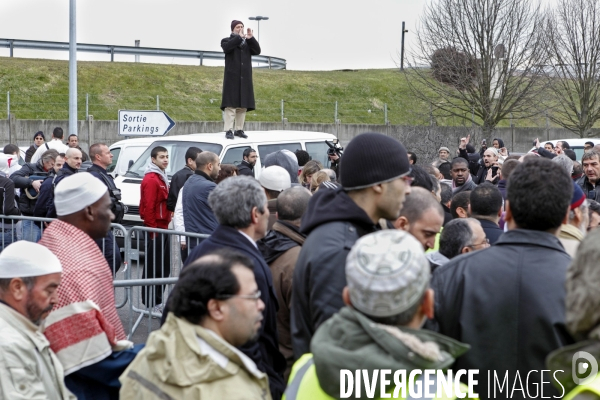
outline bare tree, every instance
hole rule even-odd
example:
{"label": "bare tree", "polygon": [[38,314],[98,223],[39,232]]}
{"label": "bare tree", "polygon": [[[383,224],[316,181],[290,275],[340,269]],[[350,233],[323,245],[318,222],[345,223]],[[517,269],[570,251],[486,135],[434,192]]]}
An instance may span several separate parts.
{"label": "bare tree", "polygon": [[[544,63],[546,55],[544,48],[544,17],[539,5],[529,0],[437,0],[426,4],[417,33],[417,48],[410,53],[412,57],[406,76],[417,97],[431,104],[442,113],[462,117],[473,114],[482,128],[483,137],[489,137],[499,122],[508,117],[510,113],[523,117],[536,113],[536,96],[545,81],[539,67]],[[446,75],[458,77],[460,85],[444,83],[432,78],[432,69],[416,67],[420,65],[431,65],[434,54],[439,67],[448,69]],[[447,60],[439,59],[447,54]]]}
{"label": "bare tree", "polygon": [[546,69],[550,96],[544,96],[544,104],[553,111],[548,116],[555,123],[584,137],[591,135],[591,128],[600,118],[600,0],[560,0],[555,10],[549,13],[548,20],[548,55],[550,64]]}

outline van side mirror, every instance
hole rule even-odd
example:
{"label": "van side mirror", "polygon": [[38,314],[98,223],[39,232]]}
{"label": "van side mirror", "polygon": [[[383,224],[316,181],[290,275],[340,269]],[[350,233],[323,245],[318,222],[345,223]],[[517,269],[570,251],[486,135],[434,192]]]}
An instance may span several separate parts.
{"label": "van side mirror", "polygon": [[128,168],[129,170],[134,163],[134,160],[129,160],[128,164]]}

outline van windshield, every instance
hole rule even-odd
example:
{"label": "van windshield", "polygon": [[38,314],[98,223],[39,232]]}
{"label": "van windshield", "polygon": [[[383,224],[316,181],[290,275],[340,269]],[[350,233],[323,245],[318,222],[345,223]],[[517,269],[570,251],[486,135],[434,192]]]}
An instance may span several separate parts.
{"label": "van windshield", "polygon": [[129,177],[143,178],[145,172],[147,167],[151,161],[151,150],[158,146],[161,146],[167,149],[169,156],[169,165],[165,171],[170,179],[174,174],[185,166],[185,154],[190,147],[197,147],[204,151],[211,151],[219,156],[223,147],[219,144],[200,142],[166,141],[156,141],[150,145],[131,167],[124,176]]}

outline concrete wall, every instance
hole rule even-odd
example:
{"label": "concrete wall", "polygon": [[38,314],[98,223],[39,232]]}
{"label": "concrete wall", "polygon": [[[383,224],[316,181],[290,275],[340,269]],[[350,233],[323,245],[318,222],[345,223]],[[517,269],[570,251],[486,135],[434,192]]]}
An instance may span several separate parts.
{"label": "concrete wall", "polygon": [[[258,130],[290,130],[324,132],[337,135],[344,146],[356,135],[365,132],[380,132],[398,139],[409,149],[426,159],[433,159],[439,146],[448,146],[454,153],[461,138],[471,133],[472,137],[471,142],[478,145],[483,137],[479,128],[450,127],[349,124],[288,123],[258,122],[247,122],[244,129],[248,132]],[[14,143],[20,146],[30,146],[35,132],[42,130],[48,139],[55,126],[62,127],[66,136],[68,131],[68,120],[17,120],[12,116],[7,120],[0,120],[0,143]],[[504,140],[506,147],[512,152],[524,152],[530,150],[533,139],[538,138],[542,141],[576,137],[572,132],[558,128],[497,128],[493,136]],[[79,140],[82,148],[87,149],[91,143],[100,142],[111,144],[124,138],[118,135],[118,120],[91,120],[78,121]],[[169,135],[181,135],[195,133],[211,133],[224,131],[222,122],[199,122],[178,122]],[[493,138],[486,138],[490,146]],[[600,136],[600,132],[595,132],[594,137]]]}

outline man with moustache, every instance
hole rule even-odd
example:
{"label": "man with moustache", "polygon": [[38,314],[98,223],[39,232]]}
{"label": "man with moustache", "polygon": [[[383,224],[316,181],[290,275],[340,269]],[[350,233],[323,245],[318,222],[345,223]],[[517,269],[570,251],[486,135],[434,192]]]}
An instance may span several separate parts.
{"label": "man with moustache", "polygon": [[452,186],[453,194],[459,193],[465,191],[470,191],[474,189],[477,185],[473,180],[471,175],[469,171],[469,165],[467,160],[458,156],[457,158],[453,159],[451,169],[452,182]]}
{"label": "man with moustache", "polygon": [[121,398],[130,400],[203,398],[210,399],[269,399],[269,382],[266,374],[258,369],[255,362],[236,348],[258,339],[264,305],[253,271],[253,265],[250,259],[233,251],[222,249],[199,258],[184,269],[168,301],[169,313],[164,326],[150,335],[145,348],[139,354],[120,378],[122,385],[120,393]]}
{"label": "man with moustache", "polygon": [[64,369],[40,329],[40,323],[49,313],[58,300],[58,288],[61,282],[62,268],[60,261],[51,251],[39,244],[26,241],[19,241],[8,246],[0,254],[0,338],[0,399],[28,399],[39,398],[71,400],[76,398],[64,385]]}

